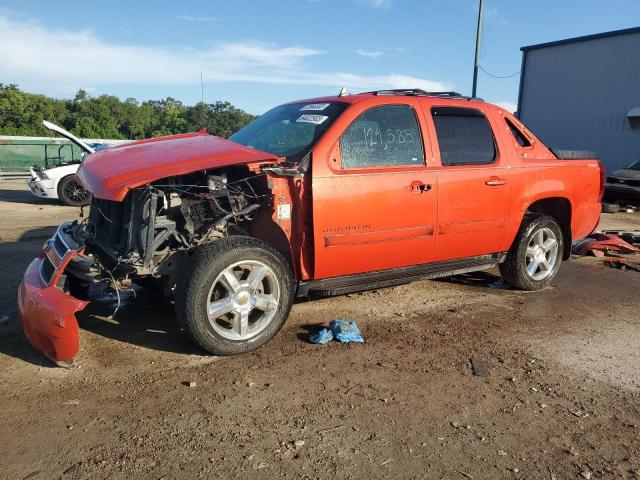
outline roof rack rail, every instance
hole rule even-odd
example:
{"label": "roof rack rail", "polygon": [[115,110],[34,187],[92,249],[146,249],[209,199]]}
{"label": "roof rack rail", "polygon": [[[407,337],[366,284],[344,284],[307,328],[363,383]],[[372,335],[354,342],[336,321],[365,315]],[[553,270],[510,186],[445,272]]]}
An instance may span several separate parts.
{"label": "roof rack rail", "polygon": [[384,90],[379,90],[367,92],[363,92],[366,94],[371,94],[379,96],[390,95],[422,96],[447,98],[454,98],[470,100],[476,100],[483,101],[479,98],[466,96],[454,91],[426,91],[422,89],[386,89]]}

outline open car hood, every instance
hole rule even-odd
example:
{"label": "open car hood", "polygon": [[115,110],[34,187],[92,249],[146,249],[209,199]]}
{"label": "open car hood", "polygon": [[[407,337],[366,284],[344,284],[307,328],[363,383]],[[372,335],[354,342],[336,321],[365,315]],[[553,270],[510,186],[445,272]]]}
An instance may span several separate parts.
{"label": "open car hood", "polygon": [[63,136],[81,148],[81,149],[90,154],[95,152],[95,149],[90,146],[80,139],[61,127],[43,119],[42,123],[44,127]]}
{"label": "open car hood", "polygon": [[228,140],[210,135],[204,131],[150,139],[125,144],[99,151],[85,158],[77,173],[78,178],[84,187],[97,198],[118,201],[122,201],[129,190],[165,177],[185,174],[201,170],[208,170],[227,166],[269,163],[278,163],[283,160],[276,155],[247,147]]}

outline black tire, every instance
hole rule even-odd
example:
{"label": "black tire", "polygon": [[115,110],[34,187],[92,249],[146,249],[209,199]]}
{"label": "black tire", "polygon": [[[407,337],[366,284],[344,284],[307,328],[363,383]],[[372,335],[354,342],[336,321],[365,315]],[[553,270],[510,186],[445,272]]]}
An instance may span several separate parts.
{"label": "black tire", "polygon": [[[499,265],[500,272],[504,280],[511,285],[522,290],[532,291],[541,289],[548,285],[556,275],[560,266],[564,249],[564,239],[561,228],[556,219],[545,215],[526,215],[514,242],[503,263]],[[557,243],[557,249],[554,262],[550,271],[543,279],[535,279],[527,270],[527,250],[535,234],[546,228],[554,233]]]}
{"label": "black tire", "polygon": [[[210,353],[217,355],[237,355],[257,349],[274,337],[286,321],[294,298],[294,287],[291,267],[284,256],[267,244],[254,238],[242,236],[232,236],[220,240],[210,245],[197,248],[185,266],[185,270],[181,280],[177,282],[175,300],[176,314],[186,334],[197,344]],[[272,317],[263,329],[251,338],[240,340],[227,339],[219,333],[209,320],[207,312],[207,307],[214,284],[219,277],[228,267],[243,261],[261,263],[269,268],[277,285],[279,298]]]}
{"label": "black tire", "polygon": [[91,194],[84,189],[78,182],[75,175],[69,175],[64,177],[59,181],[57,190],[59,198],[64,205],[76,207],[85,206],[91,202]]}
{"label": "black tire", "polygon": [[611,203],[603,202],[602,205],[602,212],[605,213],[616,213],[620,211],[620,205],[617,203]]}

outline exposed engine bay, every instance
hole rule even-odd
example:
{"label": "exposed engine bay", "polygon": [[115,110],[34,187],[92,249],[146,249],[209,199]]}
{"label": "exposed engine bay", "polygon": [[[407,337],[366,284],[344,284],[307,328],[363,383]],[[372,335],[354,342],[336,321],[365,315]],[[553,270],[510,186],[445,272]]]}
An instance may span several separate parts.
{"label": "exposed engine bay", "polygon": [[260,210],[272,206],[273,202],[265,173],[251,173],[245,165],[212,171],[202,171],[180,176],[164,178],[131,190],[122,202],[93,198],[88,217],[84,221],[71,223],[66,230],[76,244],[85,245],[84,254],[75,256],[67,268],[69,289],[74,289],[73,282],[89,283],[107,281],[115,288],[128,285],[139,278],[152,276],[166,280],[163,288],[169,293],[175,283],[176,257],[194,248],[231,234],[246,234],[246,226],[256,218]]}

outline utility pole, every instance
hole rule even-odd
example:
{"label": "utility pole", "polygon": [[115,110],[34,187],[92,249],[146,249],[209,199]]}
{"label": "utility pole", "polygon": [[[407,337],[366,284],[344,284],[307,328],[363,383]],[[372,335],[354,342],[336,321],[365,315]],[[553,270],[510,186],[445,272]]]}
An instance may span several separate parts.
{"label": "utility pole", "polygon": [[479,0],[479,5],[477,25],[476,38],[475,52],[474,67],[472,89],[472,97],[476,97],[477,85],[478,70],[480,47],[482,25],[483,11],[483,6],[484,0]]}

